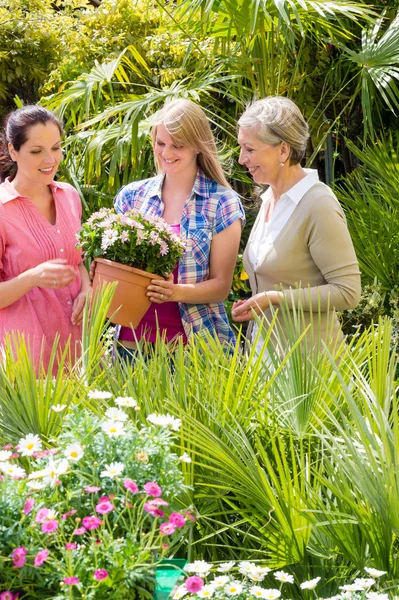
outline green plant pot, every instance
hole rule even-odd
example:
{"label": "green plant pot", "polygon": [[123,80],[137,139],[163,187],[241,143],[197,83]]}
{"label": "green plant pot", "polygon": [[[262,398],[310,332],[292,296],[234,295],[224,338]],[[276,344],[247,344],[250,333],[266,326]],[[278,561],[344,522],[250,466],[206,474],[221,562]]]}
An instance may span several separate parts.
{"label": "green plant pot", "polygon": [[154,600],[167,600],[170,596],[173,589],[177,583],[187,562],[186,559],[177,558],[175,559],[164,559],[156,568],[156,586],[154,596]]}

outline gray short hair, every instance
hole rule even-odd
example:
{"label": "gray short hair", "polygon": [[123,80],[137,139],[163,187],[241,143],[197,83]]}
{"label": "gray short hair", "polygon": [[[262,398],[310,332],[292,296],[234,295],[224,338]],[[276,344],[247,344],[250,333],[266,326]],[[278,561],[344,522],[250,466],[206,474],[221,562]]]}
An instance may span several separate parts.
{"label": "gray short hair", "polygon": [[308,125],[298,107],[293,101],[288,98],[280,96],[270,96],[260,100],[256,101],[249,106],[238,121],[238,126],[241,128],[254,130],[256,137],[265,143],[275,146],[284,141],[290,146],[290,156],[289,160],[291,165],[299,164],[305,153],[309,134]]}

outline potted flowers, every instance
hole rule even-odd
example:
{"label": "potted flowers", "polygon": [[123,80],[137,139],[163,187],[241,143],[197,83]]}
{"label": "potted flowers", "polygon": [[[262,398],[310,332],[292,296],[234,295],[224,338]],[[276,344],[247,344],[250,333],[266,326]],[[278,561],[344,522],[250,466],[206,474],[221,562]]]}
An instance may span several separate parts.
{"label": "potted flowers", "polygon": [[[183,477],[179,467],[179,460],[172,450],[174,435],[180,424],[179,420],[169,416],[151,415],[144,426],[135,426],[136,404],[133,398],[121,397],[102,416],[77,408],[65,419],[64,431],[52,449],[44,450],[38,436],[30,435],[20,441],[16,449],[0,450],[0,598],[23,598],[84,598],[95,600],[150,599],[154,588],[156,564],[162,559],[171,540],[181,535],[190,514],[172,509],[173,498],[183,489]],[[112,396],[106,392],[90,392],[92,399],[106,400]],[[16,454],[24,457],[24,469],[15,463]]]}
{"label": "potted flowers", "polygon": [[151,279],[161,278],[172,271],[183,254],[184,244],[181,238],[175,234],[163,219],[155,216],[144,216],[133,210],[121,215],[112,209],[102,208],[91,216],[83,225],[78,235],[78,244],[88,258],[95,260],[96,266],[93,286],[94,290],[105,282],[117,281],[118,285],[109,311],[110,315],[119,309],[113,320],[120,325],[136,327],[150,306],[146,291]]}

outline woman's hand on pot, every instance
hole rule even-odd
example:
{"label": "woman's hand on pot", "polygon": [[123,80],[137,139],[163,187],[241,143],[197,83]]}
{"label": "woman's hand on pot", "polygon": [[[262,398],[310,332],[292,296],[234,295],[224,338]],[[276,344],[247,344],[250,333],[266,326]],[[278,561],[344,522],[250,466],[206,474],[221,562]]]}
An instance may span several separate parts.
{"label": "woman's hand on pot", "polygon": [[72,325],[80,325],[82,321],[83,317],[84,310],[86,302],[90,297],[92,290],[90,287],[85,290],[82,290],[75,299],[73,305],[71,319]]}
{"label": "woman's hand on pot", "polygon": [[251,297],[246,301],[241,300],[233,304],[232,311],[232,319],[236,322],[244,322],[254,320],[256,315],[260,315],[270,306],[271,302],[267,293],[262,292]]}
{"label": "woman's hand on pot", "polygon": [[151,280],[151,284],[147,288],[147,295],[150,301],[157,304],[161,304],[165,302],[178,301],[177,296],[178,289],[178,285],[174,283],[173,274],[169,274],[165,276],[165,280]]}
{"label": "woman's hand on pot", "polygon": [[89,276],[91,281],[93,281],[95,273],[96,265],[96,264],[95,260],[93,260],[90,265],[90,269]]}

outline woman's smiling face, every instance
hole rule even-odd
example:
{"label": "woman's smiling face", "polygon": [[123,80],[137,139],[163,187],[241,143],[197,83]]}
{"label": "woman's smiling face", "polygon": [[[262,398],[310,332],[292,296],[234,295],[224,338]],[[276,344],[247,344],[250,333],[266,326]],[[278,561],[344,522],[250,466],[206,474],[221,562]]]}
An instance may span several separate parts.
{"label": "woman's smiling face", "polygon": [[278,177],[281,167],[279,162],[284,161],[288,158],[283,156],[281,144],[275,146],[262,142],[256,135],[253,129],[244,128],[240,128],[238,136],[238,142],[240,146],[240,150],[239,163],[247,168],[256,183],[268,184],[273,186]]}
{"label": "woman's smiling face", "polygon": [[57,171],[60,162],[62,158],[61,137],[59,129],[55,123],[49,122],[45,124],[39,123],[29,128],[27,132],[27,138],[18,151],[9,143],[9,150],[11,158],[17,163],[18,170],[16,176],[21,183],[35,185],[39,183],[47,185],[52,181]]}
{"label": "woman's smiling face", "polygon": [[197,156],[196,152],[187,146],[177,144],[172,138],[166,129],[163,125],[158,125],[156,129],[155,144],[155,155],[162,171],[167,174],[176,174],[188,169],[197,172]]}

